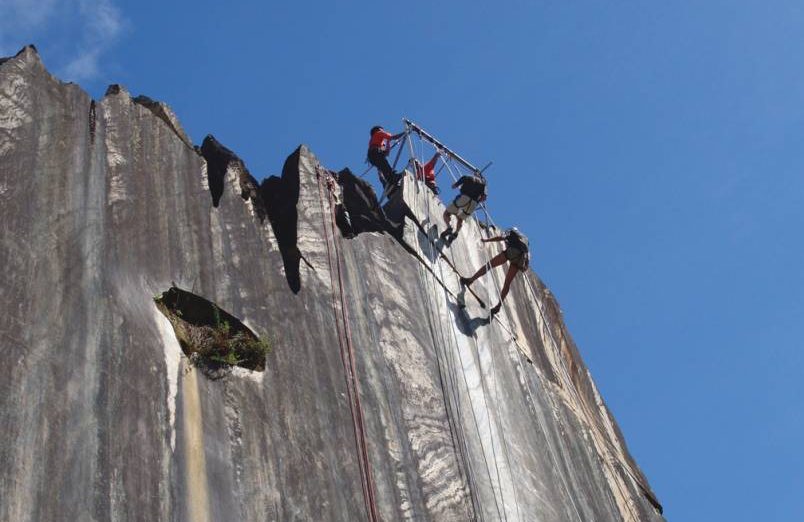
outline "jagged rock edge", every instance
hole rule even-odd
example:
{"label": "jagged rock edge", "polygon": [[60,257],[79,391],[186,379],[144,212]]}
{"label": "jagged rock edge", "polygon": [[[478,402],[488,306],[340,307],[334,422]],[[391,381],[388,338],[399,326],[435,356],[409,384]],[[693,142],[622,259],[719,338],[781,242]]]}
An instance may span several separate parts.
{"label": "jagged rock edge", "polygon": [[41,60],[37,49],[34,44],[28,44],[19,50],[16,54],[12,56],[0,57],[0,66],[7,62],[16,58],[25,53],[29,48],[33,52],[36,57]]}
{"label": "jagged rock edge", "polygon": [[151,111],[155,116],[161,120],[191,149],[195,148],[182,128],[177,128],[178,122],[173,119],[169,113],[173,111],[164,103],[153,99],[144,95],[140,95],[131,98],[132,102],[142,106]]}

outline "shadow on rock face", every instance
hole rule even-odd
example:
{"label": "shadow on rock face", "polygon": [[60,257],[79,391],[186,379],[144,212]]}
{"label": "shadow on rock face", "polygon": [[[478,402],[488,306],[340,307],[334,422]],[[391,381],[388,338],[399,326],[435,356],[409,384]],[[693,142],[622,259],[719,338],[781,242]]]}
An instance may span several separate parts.
{"label": "shadow on rock face", "polygon": [[358,234],[365,232],[388,232],[388,220],[378,201],[377,195],[371,185],[366,181],[356,176],[348,169],[344,169],[337,174],[337,179],[342,191],[343,204],[349,214],[353,233]]}
{"label": "shadow on rock face", "polygon": [[281,177],[272,176],[265,179],[260,187],[261,198],[266,204],[267,215],[277,241],[282,258],[286,277],[289,287],[295,294],[301,290],[300,265],[302,257],[297,245],[298,213],[297,209],[300,187],[299,164],[301,153],[301,146],[285,160]]}
{"label": "shadow on rock face", "polygon": [[417,236],[420,251],[423,252],[430,262],[435,262],[442,253],[445,245],[444,241],[438,237],[438,230],[435,224],[428,225],[425,221],[419,229]]}
{"label": "shadow on rock face", "polygon": [[242,200],[250,200],[258,218],[262,223],[268,214],[262,199],[259,186],[256,180],[250,173],[241,159],[229,149],[216,140],[212,135],[208,135],[204,140],[201,147],[197,149],[207,163],[207,173],[208,183],[214,207],[218,207],[225,188],[225,177],[228,170],[232,168],[236,174]]}
{"label": "shadow on rock face", "polygon": [[198,151],[206,159],[208,183],[214,207],[218,208],[225,189],[225,177],[229,169],[235,170],[240,190],[240,196],[245,200],[251,200],[255,212],[261,223],[268,218],[280,249],[287,281],[292,292],[297,293],[301,290],[300,267],[302,256],[297,246],[298,213],[296,208],[300,191],[299,161],[301,156],[301,147],[288,157],[284,164],[281,177],[272,176],[265,179],[259,186],[240,158],[209,134],[204,140]]}
{"label": "shadow on rock face", "polygon": [[461,333],[467,336],[473,336],[478,328],[490,324],[490,317],[470,317],[467,312],[466,309],[451,301],[448,301],[448,305],[454,316],[457,327]]}
{"label": "shadow on rock face", "polygon": [[224,147],[209,134],[204,140],[199,150],[201,154],[207,162],[207,172],[208,184],[213,202],[214,207],[218,208],[224,189],[224,178],[230,161],[234,155],[230,150]]}

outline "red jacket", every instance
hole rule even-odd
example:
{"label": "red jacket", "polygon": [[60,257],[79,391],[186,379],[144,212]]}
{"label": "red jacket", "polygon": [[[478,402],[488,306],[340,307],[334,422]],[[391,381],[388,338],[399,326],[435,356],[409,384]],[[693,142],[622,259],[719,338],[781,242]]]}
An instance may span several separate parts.
{"label": "red jacket", "polygon": [[427,182],[432,184],[435,180],[435,166],[439,156],[435,156],[427,163],[422,167],[417,170],[417,177],[419,180],[423,179]]}
{"label": "red jacket", "polygon": [[384,152],[388,152],[389,141],[393,135],[384,130],[380,130],[371,135],[369,143],[369,148],[372,149],[373,148],[378,149]]}

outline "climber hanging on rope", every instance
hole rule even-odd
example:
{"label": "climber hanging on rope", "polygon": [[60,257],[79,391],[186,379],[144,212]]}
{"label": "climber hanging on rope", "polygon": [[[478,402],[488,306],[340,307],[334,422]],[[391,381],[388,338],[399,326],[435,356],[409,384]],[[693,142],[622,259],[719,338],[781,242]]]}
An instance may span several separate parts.
{"label": "climber hanging on rope", "polygon": [[492,316],[499,312],[502,303],[509,291],[511,283],[518,272],[527,270],[529,263],[529,250],[527,237],[514,226],[503,235],[481,240],[485,242],[492,242],[505,241],[505,250],[495,256],[486,264],[479,268],[475,274],[468,278],[461,277],[459,282],[468,287],[476,280],[481,277],[491,268],[499,266],[508,261],[509,265],[501,292],[499,303],[490,310]]}
{"label": "climber hanging on rope", "polygon": [[425,182],[425,184],[433,193],[437,195],[439,194],[439,190],[436,184],[435,177],[435,167],[439,158],[441,157],[442,152],[437,149],[434,155],[426,164],[422,165],[418,159],[413,160],[414,167],[417,179]]}
{"label": "climber hanging on rope", "polygon": [[[454,188],[460,188],[460,193],[447,208],[443,216],[447,229],[440,236],[447,246],[451,244],[457,236],[463,224],[463,221],[471,215],[479,204],[486,200],[486,182],[482,175],[478,173],[471,175],[465,175],[458,179],[452,186]],[[451,226],[451,218],[453,214],[458,221],[454,232]]]}
{"label": "climber hanging on rope", "polygon": [[396,172],[388,161],[387,157],[390,151],[393,146],[392,142],[405,136],[405,132],[400,133],[393,135],[389,133],[381,126],[375,126],[371,128],[367,155],[367,159],[369,163],[378,169],[380,180],[387,195],[389,191],[389,184],[398,182],[401,176]]}

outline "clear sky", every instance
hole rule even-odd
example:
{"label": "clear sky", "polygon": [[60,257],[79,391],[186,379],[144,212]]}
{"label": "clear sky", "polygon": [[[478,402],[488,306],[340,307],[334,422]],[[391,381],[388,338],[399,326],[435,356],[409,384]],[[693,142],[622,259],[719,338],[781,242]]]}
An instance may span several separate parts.
{"label": "clear sky", "polygon": [[209,132],[240,155],[258,178],[279,172],[284,158],[301,142],[309,144],[327,166],[362,172],[369,127],[377,123],[398,131],[402,115],[416,120],[476,163],[495,162],[489,172],[491,209],[500,225],[518,225],[531,238],[534,268],[558,296],[571,330],[632,451],[673,521],[804,521],[804,421],[802,417],[804,313],[804,3],[799,1],[599,1],[281,2],[190,2],[87,0],[0,0],[0,48],[8,55],[29,41],[36,43],[47,66],[62,77],[77,80],[97,98],[111,82],[171,104],[196,144]]}

